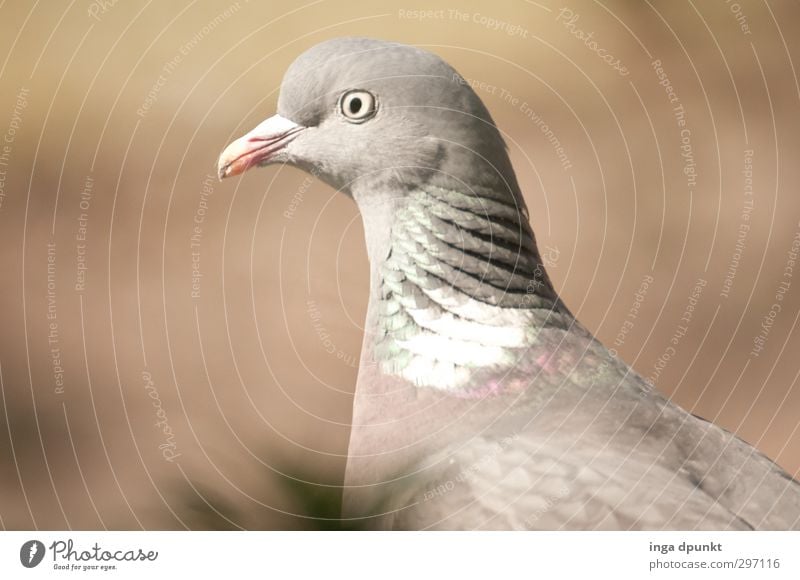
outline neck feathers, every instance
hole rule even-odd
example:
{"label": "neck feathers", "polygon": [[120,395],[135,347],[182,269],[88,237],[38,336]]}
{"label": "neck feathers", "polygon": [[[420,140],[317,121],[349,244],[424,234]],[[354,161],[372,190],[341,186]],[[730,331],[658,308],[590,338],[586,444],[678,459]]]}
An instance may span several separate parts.
{"label": "neck feathers", "polygon": [[565,326],[572,318],[560,302],[543,267],[524,207],[509,204],[490,194],[472,195],[428,185],[424,190],[414,190],[393,201],[393,210],[371,225],[369,211],[364,215],[373,270],[373,289],[371,299],[372,362],[379,364],[384,373],[404,378],[418,386],[465,394],[476,375],[501,376],[513,368],[524,353],[537,345],[538,334],[546,326]]}

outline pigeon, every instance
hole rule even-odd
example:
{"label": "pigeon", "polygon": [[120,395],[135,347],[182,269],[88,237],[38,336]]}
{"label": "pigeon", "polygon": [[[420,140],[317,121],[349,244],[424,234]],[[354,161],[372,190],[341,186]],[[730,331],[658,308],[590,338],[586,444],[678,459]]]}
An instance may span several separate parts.
{"label": "pigeon", "polygon": [[599,342],[573,315],[560,299],[544,267],[506,145],[486,106],[464,78],[436,54],[416,47],[375,39],[346,37],[325,41],[303,52],[285,72],[275,114],[226,147],[218,160],[220,179],[240,174],[252,168],[281,162],[305,170],[354,200],[362,217],[370,269],[370,285],[363,346],[357,380],[341,516],[368,529],[521,530],[691,530],[800,529],[800,483],[746,442],[677,406]]}

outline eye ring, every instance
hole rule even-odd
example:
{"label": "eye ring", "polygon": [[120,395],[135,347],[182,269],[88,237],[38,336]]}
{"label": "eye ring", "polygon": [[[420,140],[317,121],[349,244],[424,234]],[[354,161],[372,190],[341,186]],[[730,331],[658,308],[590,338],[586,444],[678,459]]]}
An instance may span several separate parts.
{"label": "eye ring", "polygon": [[355,123],[361,123],[373,117],[377,111],[377,98],[369,91],[358,89],[346,91],[339,99],[339,112],[349,121]]}

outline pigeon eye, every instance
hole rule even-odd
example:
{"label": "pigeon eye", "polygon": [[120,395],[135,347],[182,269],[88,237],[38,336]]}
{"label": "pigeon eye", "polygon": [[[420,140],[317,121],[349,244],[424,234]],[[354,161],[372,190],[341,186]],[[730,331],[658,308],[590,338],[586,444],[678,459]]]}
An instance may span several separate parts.
{"label": "pigeon eye", "polygon": [[369,92],[361,90],[355,90],[344,93],[340,100],[340,108],[343,115],[349,120],[353,122],[362,122],[370,118],[375,114],[377,109],[375,97]]}

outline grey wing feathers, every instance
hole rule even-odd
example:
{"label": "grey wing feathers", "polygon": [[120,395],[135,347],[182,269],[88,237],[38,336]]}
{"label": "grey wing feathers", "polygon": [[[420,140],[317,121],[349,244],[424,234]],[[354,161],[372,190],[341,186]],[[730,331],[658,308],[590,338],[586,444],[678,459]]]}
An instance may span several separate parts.
{"label": "grey wing feathers", "polygon": [[575,530],[664,529],[703,530],[800,529],[800,485],[746,443],[709,423],[695,425],[706,430],[705,441],[696,446],[698,450],[674,465],[660,456],[610,449],[585,441],[579,448],[557,445],[529,435],[503,439],[477,438],[453,454],[445,450],[436,461],[445,465],[435,477],[428,478],[407,495],[405,507],[393,513],[391,527],[402,529],[488,529]]}

